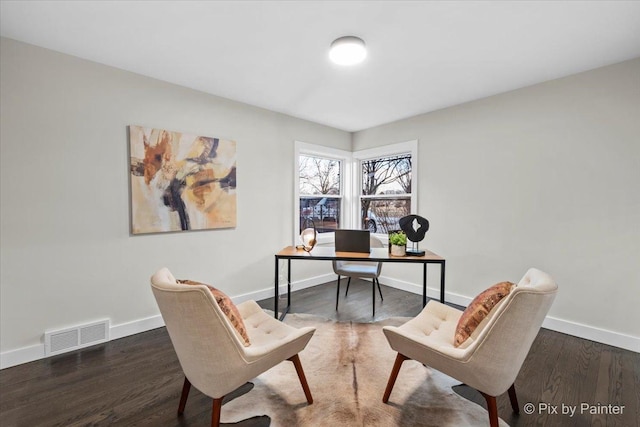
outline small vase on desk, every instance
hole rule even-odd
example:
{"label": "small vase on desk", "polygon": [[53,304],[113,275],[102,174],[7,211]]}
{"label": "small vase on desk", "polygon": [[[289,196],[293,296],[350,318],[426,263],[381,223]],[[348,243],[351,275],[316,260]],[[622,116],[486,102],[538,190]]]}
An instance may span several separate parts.
{"label": "small vase on desk", "polygon": [[397,245],[391,245],[391,255],[394,256],[402,256],[402,257],[406,256],[406,245],[401,246]]}

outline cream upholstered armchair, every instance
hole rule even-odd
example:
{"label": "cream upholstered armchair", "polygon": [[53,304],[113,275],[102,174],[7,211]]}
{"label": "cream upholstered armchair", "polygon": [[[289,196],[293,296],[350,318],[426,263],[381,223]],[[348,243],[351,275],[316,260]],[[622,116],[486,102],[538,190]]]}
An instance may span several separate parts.
{"label": "cream upholstered armchair", "polygon": [[[332,261],[334,273],[338,275],[336,299],[336,310],[338,310],[341,277],[344,276],[348,277],[347,288],[345,294],[346,298],[352,277],[361,278],[368,278],[372,279],[372,315],[375,316],[375,291],[376,285],[382,301],[383,298],[378,278],[381,272],[382,262],[350,261]],[[384,244],[378,239],[372,236],[370,238],[370,247],[375,248],[382,248]]]}
{"label": "cream upholstered armchair", "polygon": [[222,398],[249,380],[285,360],[293,362],[308,403],[313,401],[298,355],[305,347],[314,333],[314,328],[293,328],[269,316],[253,300],[236,305],[246,327],[250,345],[247,346],[219,305],[206,285],[179,284],[167,268],[162,268],[151,277],[151,286],[185,377],[178,415],[184,411],[191,384],[206,395],[213,398],[212,417],[212,426],[219,426]]}
{"label": "cream upholstered armchair", "polygon": [[496,397],[508,390],[513,412],[519,412],[514,382],[557,292],[557,285],[547,273],[531,268],[515,288],[494,307],[467,340],[459,347],[454,347],[454,337],[457,324],[463,312],[435,301],[430,301],[419,315],[400,327],[384,327],[383,331],[391,347],[398,352],[383,398],[383,403],[388,401],[402,364],[405,360],[412,359],[446,374],[478,390],[486,398],[491,426],[498,426]]}

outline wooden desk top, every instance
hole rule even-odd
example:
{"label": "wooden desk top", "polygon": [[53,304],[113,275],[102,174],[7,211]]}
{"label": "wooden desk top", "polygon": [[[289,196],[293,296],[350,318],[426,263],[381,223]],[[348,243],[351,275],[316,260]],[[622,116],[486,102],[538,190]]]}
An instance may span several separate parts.
{"label": "wooden desk top", "polygon": [[336,252],[334,247],[317,246],[311,252],[307,252],[302,249],[297,249],[293,246],[287,246],[275,255],[279,258],[292,259],[338,260],[359,261],[396,262],[414,262],[418,263],[433,262],[445,262],[444,258],[428,250],[421,249],[425,251],[425,256],[407,256],[401,257],[393,256],[388,252],[388,248],[371,248],[371,253],[347,252]]}

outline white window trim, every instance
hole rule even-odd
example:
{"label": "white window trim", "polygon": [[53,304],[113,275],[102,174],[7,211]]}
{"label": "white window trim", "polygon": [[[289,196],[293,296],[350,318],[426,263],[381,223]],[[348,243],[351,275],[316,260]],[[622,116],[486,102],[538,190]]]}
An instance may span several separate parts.
{"label": "white window trim", "polygon": [[[294,173],[294,198],[295,202],[294,211],[294,223],[293,246],[301,244],[299,235],[300,219],[300,201],[299,155],[308,155],[334,159],[341,161],[342,169],[340,174],[341,196],[340,223],[342,228],[351,228],[351,205],[353,198],[351,189],[353,185],[351,181],[353,176],[352,167],[352,153],[345,150],[297,141],[294,142],[294,165],[296,173]],[[334,243],[334,233],[318,233],[318,244]]]}
{"label": "white window trim", "polygon": [[[300,244],[299,231],[300,224],[299,159],[300,154],[336,159],[340,160],[343,168],[341,175],[342,201],[340,223],[342,228],[360,228],[360,208],[359,197],[362,191],[360,179],[360,161],[406,153],[412,156],[412,174],[411,213],[417,213],[418,201],[418,140],[412,140],[404,142],[395,143],[379,147],[351,152],[331,147],[307,143],[300,141],[294,141],[294,165],[296,173],[294,173],[294,221],[293,246]],[[318,244],[334,243],[334,233],[320,233],[318,237]],[[386,233],[375,233],[382,242],[386,243]]]}
{"label": "white window trim", "polygon": [[[359,199],[362,192],[362,184],[359,176],[360,172],[360,163],[363,161],[378,158],[405,154],[410,154],[412,159],[411,181],[412,179],[410,213],[417,213],[418,203],[418,171],[418,139],[386,145],[369,149],[360,150],[352,153],[353,173],[352,182],[354,183],[353,194],[358,203],[355,203],[351,209],[354,216],[352,224],[356,224],[359,229],[360,207]],[[375,233],[376,237],[386,244],[387,238],[386,233]]]}

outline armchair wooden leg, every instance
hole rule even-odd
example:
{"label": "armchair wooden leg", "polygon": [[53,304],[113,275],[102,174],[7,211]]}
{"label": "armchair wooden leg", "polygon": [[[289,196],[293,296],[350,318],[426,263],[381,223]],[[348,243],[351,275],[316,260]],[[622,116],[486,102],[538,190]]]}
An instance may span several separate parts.
{"label": "armchair wooden leg", "polygon": [[182,415],[184,411],[186,403],[189,393],[191,386],[191,384],[187,378],[185,377],[180,401],[178,411],[178,415]]}
{"label": "armchair wooden leg", "polygon": [[487,403],[488,411],[489,415],[490,427],[499,427],[498,417],[496,397],[488,395],[482,392],[480,392],[484,397]]}
{"label": "armchair wooden leg", "polygon": [[223,398],[215,398],[213,399],[212,410],[212,416],[211,427],[219,427],[220,423],[220,419],[222,403]]}
{"label": "armchair wooden leg", "polygon": [[510,400],[511,405],[514,412],[514,413],[519,414],[520,412],[515,388],[515,384],[511,384],[513,385],[508,389],[508,393]]}
{"label": "armchair wooden leg", "polygon": [[306,379],[300,360],[297,354],[288,359],[288,360],[293,362],[294,365],[301,384],[306,398],[309,405],[313,403],[313,399]]}
{"label": "armchair wooden leg", "polygon": [[409,358],[399,353],[398,353],[391,373],[382,399],[383,403],[387,403],[401,367],[404,361],[409,359]]}
{"label": "armchair wooden leg", "polygon": [[338,275],[337,286],[336,303],[336,312],[338,309],[339,298],[340,290],[340,283],[341,277],[342,276]]}

